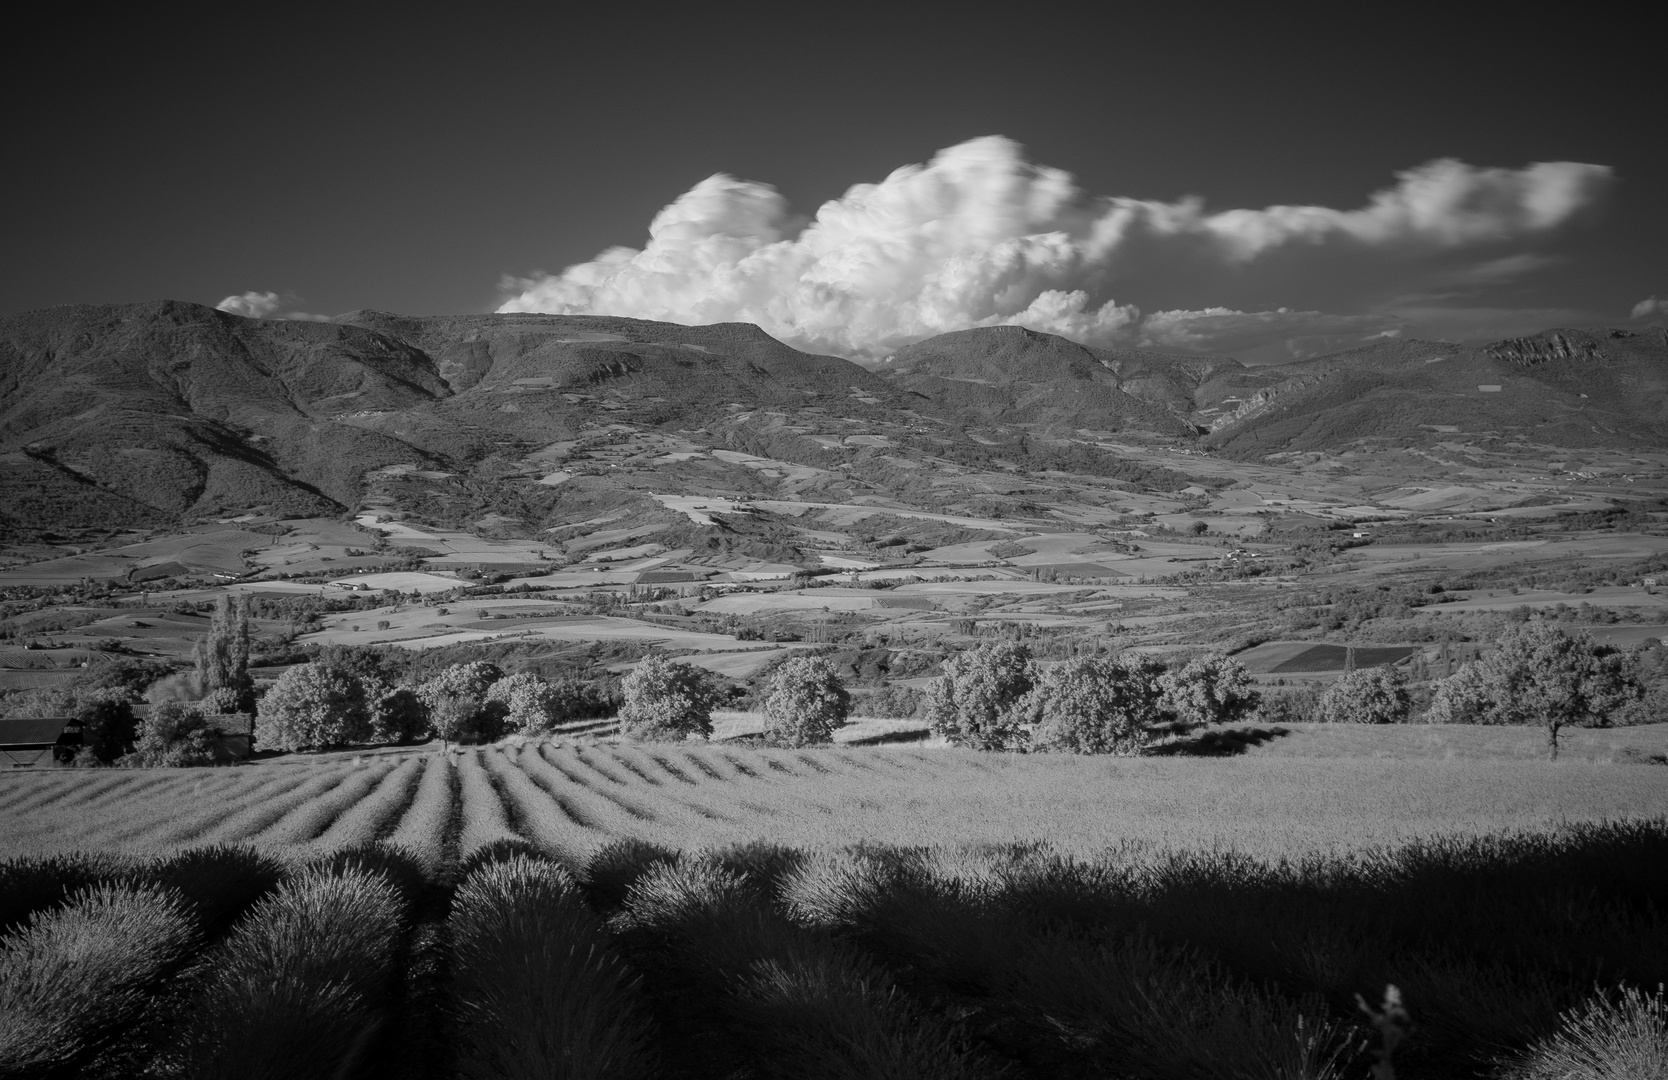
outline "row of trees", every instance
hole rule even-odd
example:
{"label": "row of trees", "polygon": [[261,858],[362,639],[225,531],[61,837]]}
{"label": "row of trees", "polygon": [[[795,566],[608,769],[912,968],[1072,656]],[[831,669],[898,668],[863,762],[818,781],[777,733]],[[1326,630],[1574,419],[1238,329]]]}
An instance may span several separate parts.
{"label": "row of trees", "polygon": [[1195,658],[1175,670],[1140,654],[1125,653],[1110,657],[1077,657],[1046,667],[1039,665],[1024,644],[992,643],[952,656],[942,664],[943,674],[928,686],[926,714],[932,730],[955,744],[986,750],[1034,750],[1097,754],[1132,754],[1163,732],[1179,732],[1204,724],[1233,722],[1247,718],[1256,711],[1261,700],[1242,664],[1217,654]]}
{"label": "row of trees", "polygon": [[[1540,726],[1547,732],[1549,756],[1556,758],[1562,729],[1573,726],[1606,726],[1658,719],[1662,703],[1653,701],[1641,673],[1637,657],[1597,642],[1585,631],[1570,632],[1550,619],[1536,618],[1509,628],[1482,657],[1464,664],[1450,676],[1434,681],[1424,720],[1429,723]],[[1404,675],[1392,666],[1354,670],[1317,697],[1311,718],[1328,722],[1383,724],[1412,720],[1417,702]]]}
{"label": "row of trees", "polygon": [[260,746],[286,750],[317,749],[364,743],[399,743],[431,738],[463,742],[490,741],[510,733],[546,734],[567,720],[599,715],[611,708],[592,685],[571,681],[550,682],[531,672],[507,674],[490,662],[476,661],[453,665],[414,686],[393,682],[372,653],[343,649],[286,670],[259,702],[256,731]]}

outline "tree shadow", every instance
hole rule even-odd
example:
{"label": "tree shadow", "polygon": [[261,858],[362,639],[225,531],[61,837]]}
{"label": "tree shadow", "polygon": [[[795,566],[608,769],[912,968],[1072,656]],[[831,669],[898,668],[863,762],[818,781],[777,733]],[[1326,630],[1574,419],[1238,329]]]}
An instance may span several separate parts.
{"label": "tree shadow", "polygon": [[1248,749],[1291,734],[1290,729],[1275,726],[1268,728],[1237,728],[1205,731],[1193,736],[1181,738],[1149,748],[1145,753],[1149,756],[1233,756],[1245,753]]}

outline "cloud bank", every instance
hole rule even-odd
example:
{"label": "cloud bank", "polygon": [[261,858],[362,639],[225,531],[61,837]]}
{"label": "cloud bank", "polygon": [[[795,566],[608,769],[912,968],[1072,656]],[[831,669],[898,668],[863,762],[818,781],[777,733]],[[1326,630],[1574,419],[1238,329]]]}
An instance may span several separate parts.
{"label": "cloud bank", "polygon": [[1668,317],[1668,298],[1660,298],[1653,296],[1634,305],[1631,311],[1631,317],[1635,319],[1642,319],[1660,315]]}
{"label": "cloud bank", "polygon": [[[1565,162],[1536,163],[1521,169],[1480,168],[1447,158],[1406,170],[1355,210],[1290,205],[1208,212],[1198,197],[1169,202],[1123,197],[1090,197],[1062,170],[1027,163],[1018,143],[986,136],[940,151],[929,163],[899,168],[879,183],[857,185],[804,220],[773,187],[720,174],[705,179],[655,216],[644,248],[615,247],[559,273],[503,280],[507,297],[498,311],[613,315],[686,323],[747,321],[802,349],[873,360],[929,335],[972,327],[1017,324],[1095,345],[1132,344],[1215,352],[1283,338],[1360,339],[1399,330],[1389,298],[1457,280],[1473,288],[1533,271],[1542,260],[1519,249],[1563,229],[1601,201],[1613,177],[1605,166]],[[1272,311],[1247,303],[1272,289],[1285,292]]]}

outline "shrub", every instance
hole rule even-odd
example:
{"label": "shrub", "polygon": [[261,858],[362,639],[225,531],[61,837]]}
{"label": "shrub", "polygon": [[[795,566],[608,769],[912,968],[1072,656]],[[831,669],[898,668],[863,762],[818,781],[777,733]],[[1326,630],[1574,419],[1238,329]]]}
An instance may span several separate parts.
{"label": "shrub", "polygon": [[602,910],[611,910],[621,905],[637,880],[653,866],[664,863],[673,864],[679,860],[678,852],[641,838],[622,837],[603,844],[587,860],[582,873],[584,887],[592,903]]}
{"label": "shrub", "polygon": [[1616,999],[1598,994],[1582,1006],[1563,1015],[1557,1033],[1537,1043],[1518,1066],[1507,1073],[1510,1080],[1652,1080],[1668,1075],[1668,1005],[1660,985],[1654,995],[1630,987],[1624,988]]}
{"label": "shrub", "polygon": [[203,714],[194,705],[177,701],[165,701],[152,707],[145,719],[132,753],[122,759],[122,764],[146,767],[172,767],[209,765],[213,760],[213,735]]}
{"label": "shrub", "polygon": [[938,1017],[916,1015],[896,991],[883,967],[856,949],[822,931],[794,925],[773,909],[768,894],[748,877],[707,856],[654,865],[632,886],[620,921],[631,937],[657,944],[681,977],[703,990],[701,995],[746,1032],[734,1051],[756,1057],[743,1071],[798,1077],[907,1077],[923,1079],[985,1075],[980,1062],[968,1053],[956,1029]]}
{"label": "shrub", "polygon": [[765,704],[766,720],[765,735],[772,744],[794,747],[831,743],[834,729],[845,725],[850,709],[851,697],[827,660],[821,657],[792,657],[776,668]]}
{"label": "shrub", "polygon": [[1018,707],[1020,714],[1036,725],[1031,741],[1037,748],[1087,754],[1135,754],[1151,739],[1154,726],[1164,718],[1159,706],[1165,694],[1159,678],[1162,668],[1146,658],[1114,658],[1085,657],[1068,660],[1046,670]]}
{"label": "shrub", "polygon": [[79,853],[16,857],[0,862],[0,935],[7,934],[25,923],[31,914],[59,906],[72,894],[87,886],[116,879],[122,871],[122,864],[111,856]]}
{"label": "shrub", "polygon": [[108,884],[87,888],[73,895],[65,908],[35,916],[24,930],[0,943],[0,1072],[10,1075],[69,1068],[141,1014],[154,984],[197,943],[196,931],[177,894],[154,887]]}
{"label": "shrub", "polygon": [[415,693],[428,711],[432,732],[445,740],[465,743],[489,741],[502,735],[504,710],[501,703],[489,700],[490,688],[504,676],[497,666],[484,661],[473,661],[450,666],[418,687]]}
{"label": "shrub", "polygon": [[651,1027],[636,979],[610,945],[607,936],[564,869],[547,861],[518,854],[477,867],[457,890],[451,917],[455,954],[454,983],[460,1007],[460,1072],[464,1077],[538,1079],[553,1076],[611,1078],[647,1077],[654,1074],[650,1059]]}
{"label": "shrub", "polygon": [[1025,738],[1016,706],[1035,684],[1035,669],[1029,649],[1019,644],[1002,642],[984,645],[949,657],[941,665],[942,674],[929,685],[926,697],[926,714],[933,731],[953,743],[986,750],[1010,749],[1024,744]]}
{"label": "shrub", "polygon": [[520,673],[506,677],[493,684],[488,693],[489,701],[497,703],[505,709],[504,722],[509,729],[529,734],[549,733],[565,716],[567,699],[572,695],[532,673]]}
{"label": "shrub", "polygon": [[1645,698],[1632,658],[1595,643],[1584,630],[1572,636],[1548,620],[1534,619],[1508,631],[1488,654],[1437,683],[1428,716],[1431,722],[1540,725],[1547,729],[1549,756],[1557,757],[1559,730],[1570,724],[1606,725]]}
{"label": "shrub", "polygon": [[1220,654],[1209,654],[1191,660],[1181,668],[1166,672],[1161,681],[1164,691],[1164,706],[1183,724],[1190,727],[1211,724],[1233,723],[1246,719],[1257,710],[1262,699],[1243,664]]}
{"label": "shrub", "polygon": [[257,736],[264,746],[289,751],[335,747],[366,741],[371,733],[371,716],[364,682],[354,673],[320,660],[288,668],[259,702]]}
{"label": "shrub", "polygon": [[619,713],[621,731],[626,737],[648,741],[682,741],[692,734],[707,738],[712,734],[711,710],[722,700],[708,673],[691,665],[652,655],[643,660],[622,682],[624,703]]}
{"label": "shrub", "polygon": [[225,941],[192,1003],[179,1042],[186,1074],[195,1077],[348,1075],[367,1044],[388,994],[403,918],[400,894],[387,878],[354,867],[337,874],[321,868],[301,873],[258,903]]}
{"label": "shrub", "polygon": [[1355,669],[1321,694],[1318,705],[1318,717],[1322,722],[1339,723],[1386,724],[1405,722],[1410,714],[1412,703],[1405,678],[1399,670],[1390,666]]}

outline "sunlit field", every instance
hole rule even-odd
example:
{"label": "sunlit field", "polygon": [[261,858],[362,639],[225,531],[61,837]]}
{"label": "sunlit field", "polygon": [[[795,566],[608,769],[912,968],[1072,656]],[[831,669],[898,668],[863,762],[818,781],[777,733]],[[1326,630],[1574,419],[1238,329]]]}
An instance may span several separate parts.
{"label": "sunlit field", "polygon": [[1001,844],[1045,838],[1061,850],[1084,856],[1123,846],[1230,848],[1268,857],[1360,847],[1422,837],[1668,813],[1668,775],[1639,750],[1630,756],[1600,742],[1605,732],[1578,732],[1563,761],[1511,760],[1509,753],[1540,754],[1534,732],[1403,727],[1391,733],[1406,744],[1403,757],[1374,757],[1395,749],[1374,731],[1247,732],[1253,752],[1234,756],[1117,759],[1052,755],[994,755],[947,748],[869,747],[773,750],[740,745],[651,746],[620,742],[553,742],[349,755],[294,756],[232,769],[65,771],[6,776],[0,789],[0,853],[21,854],[83,849],[166,851],[192,845],[234,842],[318,851],[375,840],[394,839],[437,860],[502,838],[520,838],[559,858],[576,861],[610,840],[635,837],[681,850],[757,841],[814,848],[865,842],[902,845]]}

